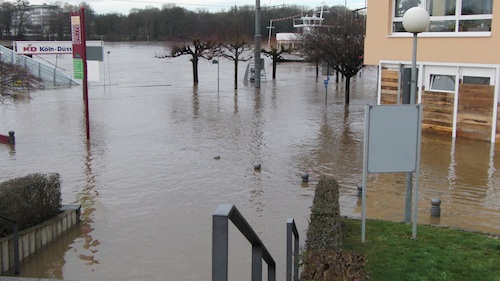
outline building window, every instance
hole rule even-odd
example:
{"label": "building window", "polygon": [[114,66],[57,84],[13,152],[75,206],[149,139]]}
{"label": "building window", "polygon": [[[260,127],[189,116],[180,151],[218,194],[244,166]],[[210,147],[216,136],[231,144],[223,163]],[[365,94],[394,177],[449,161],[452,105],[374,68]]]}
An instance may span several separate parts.
{"label": "building window", "polygon": [[455,76],[449,75],[430,75],[430,90],[433,91],[439,91],[454,92],[455,90]]}
{"label": "building window", "polygon": [[486,85],[490,85],[490,78],[488,77],[469,76],[463,76],[463,83],[466,84]]}
{"label": "building window", "polygon": [[426,8],[429,13],[431,21],[429,27],[428,32],[491,32],[492,12],[492,8],[493,0],[394,0],[393,28],[393,32],[406,32],[402,25],[402,18],[405,12],[409,9],[416,6]]}

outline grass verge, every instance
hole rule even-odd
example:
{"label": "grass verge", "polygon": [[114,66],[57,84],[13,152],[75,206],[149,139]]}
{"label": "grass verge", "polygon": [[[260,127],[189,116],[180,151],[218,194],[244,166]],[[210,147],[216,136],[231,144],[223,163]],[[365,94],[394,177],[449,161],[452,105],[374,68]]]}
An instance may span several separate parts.
{"label": "grass verge", "polygon": [[476,233],[467,232],[455,229],[426,226],[418,226],[417,239],[412,241],[412,225],[408,224],[374,220],[367,221],[366,234],[366,242],[361,244],[361,221],[342,217],[341,222],[343,237],[343,250],[352,251],[362,254],[366,259],[366,268],[371,281],[392,280],[403,280],[407,281],[416,280],[423,281],[427,280],[444,281],[474,280],[491,281],[500,281],[500,240],[492,238]]}

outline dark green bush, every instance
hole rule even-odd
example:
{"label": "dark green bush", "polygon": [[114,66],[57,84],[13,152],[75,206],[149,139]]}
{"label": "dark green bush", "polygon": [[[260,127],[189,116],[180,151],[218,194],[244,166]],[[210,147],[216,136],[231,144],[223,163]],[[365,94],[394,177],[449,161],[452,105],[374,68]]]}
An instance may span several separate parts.
{"label": "dark green bush", "polygon": [[[39,173],[17,178],[0,183],[0,215],[17,221],[19,225],[19,231],[38,224],[59,214],[61,206],[61,182],[59,174],[37,174]],[[0,218],[0,238],[11,233],[12,233],[12,223]]]}
{"label": "dark green bush", "polygon": [[339,199],[339,184],[333,179],[322,178],[316,188],[311,211],[309,227],[307,231],[306,251],[303,257],[303,268],[301,276],[301,281],[322,281],[345,280],[355,281],[360,280],[366,280],[367,276],[364,257],[358,254],[341,250],[342,240]]}

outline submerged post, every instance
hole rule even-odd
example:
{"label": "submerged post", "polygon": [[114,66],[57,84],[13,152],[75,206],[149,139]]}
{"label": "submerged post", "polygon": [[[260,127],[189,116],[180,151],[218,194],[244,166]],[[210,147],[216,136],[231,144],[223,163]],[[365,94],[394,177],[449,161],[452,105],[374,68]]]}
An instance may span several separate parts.
{"label": "submerged post", "polygon": [[9,131],[9,135],[8,140],[9,144],[14,145],[15,143],[15,132],[13,131]]}

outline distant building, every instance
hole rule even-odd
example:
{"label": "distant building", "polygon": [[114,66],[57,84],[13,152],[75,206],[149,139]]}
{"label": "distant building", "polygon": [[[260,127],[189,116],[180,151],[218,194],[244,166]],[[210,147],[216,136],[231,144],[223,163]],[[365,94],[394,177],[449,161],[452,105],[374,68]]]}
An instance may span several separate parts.
{"label": "distant building", "polygon": [[48,40],[57,34],[56,17],[59,7],[55,5],[50,5],[44,4],[42,5],[32,5],[23,11],[18,11],[14,14],[11,34],[17,37],[20,33],[23,37],[35,37],[41,39],[46,39]]}
{"label": "distant building", "polygon": [[291,49],[291,50],[295,49],[300,48],[303,42],[301,38],[301,35],[297,33],[276,33],[276,40],[277,48],[278,50],[283,48],[286,49]]}

